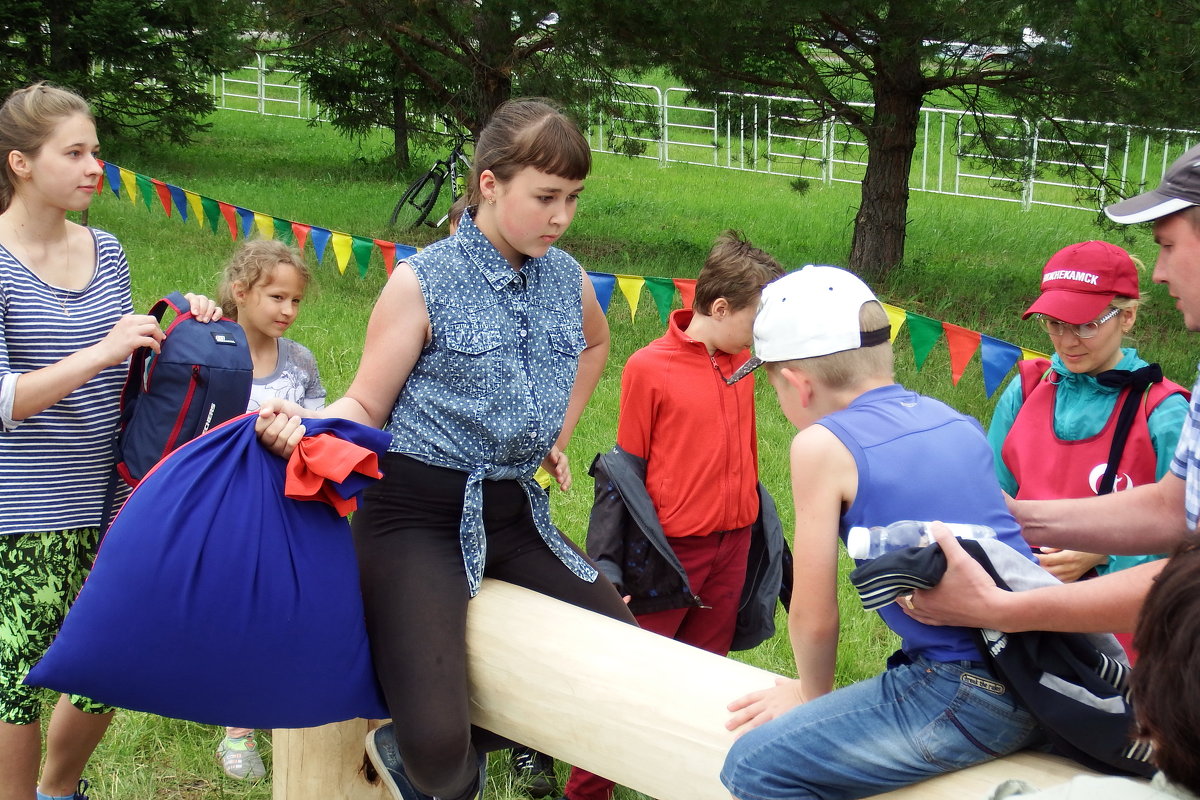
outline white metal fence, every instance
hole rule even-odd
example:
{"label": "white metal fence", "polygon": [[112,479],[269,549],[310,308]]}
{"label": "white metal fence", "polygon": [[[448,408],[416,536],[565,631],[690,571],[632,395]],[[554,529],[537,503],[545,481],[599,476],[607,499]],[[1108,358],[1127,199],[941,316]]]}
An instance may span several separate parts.
{"label": "white metal fence", "polygon": [[[1172,159],[1200,140],[1200,131],[1160,130],[1148,135],[1116,124],[1032,125],[1013,116],[975,115],[956,110],[923,107],[910,181],[910,190],[1022,204],[1023,208],[1042,205],[1095,211],[1110,200],[1109,187],[1128,194],[1156,184]],[[624,152],[666,163],[684,163],[791,176],[804,181],[859,183],[865,171],[867,151],[864,139],[845,121],[819,119],[816,105],[810,100],[770,95],[726,94],[722,105],[710,108],[693,102],[688,88],[629,84],[618,115],[595,114],[586,134],[594,151]],[[255,64],[214,79],[213,91],[221,108],[285,117],[320,118],[322,112],[305,91],[297,73],[272,67],[261,54]],[[981,142],[985,131],[1019,153],[1011,156],[992,156]],[[1060,128],[1087,131],[1068,141],[1055,131]]]}
{"label": "white metal fence", "polygon": [[256,63],[233,72],[214,77],[212,81],[212,91],[220,108],[248,112],[263,115],[307,119],[320,118],[320,109],[304,90],[298,73],[270,65],[264,54],[257,54]]}

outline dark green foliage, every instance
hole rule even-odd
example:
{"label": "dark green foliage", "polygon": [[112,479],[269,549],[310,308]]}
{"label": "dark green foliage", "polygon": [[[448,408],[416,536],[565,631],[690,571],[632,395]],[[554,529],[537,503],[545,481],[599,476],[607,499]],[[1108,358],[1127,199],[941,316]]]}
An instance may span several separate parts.
{"label": "dark green foliage", "polygon": [[[1053,154],[1038,152],[1067,163],[1054,178],[1068,179],[1072,169],[1088,172],[1089,183],[1106,178],[1095,149],[1078,143],[1105,139],[1102,126],[1060,121],[1064,118],[1155,126],[1194,127],[1194,110],[1200,95],[1196,64],[1200,9],[1194,0],[1061,0],[1036,4],[1015,0],[892,0],[739,0],[735,3],[712,0],[613,0],[593,8],[594,18],[610,22],[610,36],[602,42],[628,60],[667,69],[698,90],[702,99],[715,100],[721,92],[741,90],[809,98],[821,107],[809,122],[835,118],[851,126],[867,145],[869,156],[848,266],[866,275],[881,276],[903,261],[909,178],[921,105],[934,95],[973,113],[1010,113],[1033,125],[1042,120]],[[1010,159],[1028,152],[1032,140],[986,125],[980,117],[970,122],[981,126],[971,147]],[[1014,177],[1027,178],[1016,163]]]}
{"label": "dark green foliage", "polygon": [[281,51],[291,67],[302,73],[314,96],[339,129],[358,136],[374,124],[394,130],[398,167],[406,167],[409,136],[427,135],[441,118],[477,134],[495,108],[514,94],[550,97],[582,119],[609,102],[620,61],[602,58],[594,44],[603,29],[588,28],[563,5],[542,0],[399,0],[367,0],[326,3],[319,0],[266,0],[271,28],[284,34],[288,43]]}
{"label": "dark green foliage", "polygon": [[93,104],[102,138],[119,134],[184,142],[200,127],[196,121],[214,110],[209,82],[212,75],[242,65],[251,52],[241,33],[252,28],[249,4],[235,0],[64,0],[50,4],[28,0],[10,0],[0,5],[0,90],[5,94],[35,81],[45,80],[77,91]]}

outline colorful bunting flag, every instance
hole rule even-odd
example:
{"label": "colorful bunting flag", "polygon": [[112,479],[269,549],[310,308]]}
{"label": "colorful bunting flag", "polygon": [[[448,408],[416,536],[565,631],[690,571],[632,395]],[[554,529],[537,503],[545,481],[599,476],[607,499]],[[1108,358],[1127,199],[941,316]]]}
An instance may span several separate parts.
{"label": "colorful bunting flag", "polygon": [[218,201],[218,205],[222,216],[226,221],[230,234],[232,240],[236,241],[238,234],[238,221],[236,209],[228,203]]}
{"label": "colorful bunting flag", "polygon": [[653,299],[660,318],[661,324],[667,325],[676,292],[675,285],[672,279],[662,277],[646,276],[646,287]]}
{"label": "colorful bunting flag", "polygon": [[[361,276],[366,276],[373,251],[378,249],[386,272],[390,275],[396,264],[419,250],[409,245],[353,235],[272,216],[207,197],[102,161],[103,171],[94,190],[101,195],[106,181],[114,196],[136,205],[139,195],[148,210],[153,210],[153,196],[157,196],[165,214],[170,218],[173,205],[185,223],[190,216],[216,233],[221,219],[225,220],[232,239],[248,238],[256,228],[260,236],[293,244],[302,252],[310,239],[318,264],[324,260],[327,246],[332,240],[337,269],[344,273],[352,257]],[[1048,357],[1040,352],[1025,348],[946,322],[942,322],[883,302],[890,326],[890,337],[893,342],[906,324],[917,370],[921,369],[937,341],[945,335],[950,357],[952,383],[957,386],[975,352],[979,350],[985,391],[990,398],[1019,360]],[[635,319],[643,286],[650,293],[662,324],[666,326],[677,295],[683,309],[693,307],[696,279],[587,272],[602,309],[607,314],[614,290],[617,286],[629,304],[631,319]]]}
{"label": "colorful bunting flag", "polygon": [[588,274],[593,284],[597,298],[601,307],[605,314],[607,313],[614,287],[616,276],[604,273],[597,273],[589,271]]}
{"label": "colorful bunting flag", "polygon": [[332,233],[333,246],[337,268],[340,273],[344,274],[352,253],[353,243],[351,237],[347,234],[336,231]]}
{"label": "colorful bunting flag", "polygon": [[175,206],[179,213],[181,220],[186,222],[188,218],[188,205],[187,196],[183,189],[173,185],[167,184],[170,193]]}
{"label": "colorful bunting flag", "polygon": [[986,396],[990,397],[1000,385],[1007,374],[1022,357],[1023,349],[1007,342],[985,335],[981,335],[981,343],[980,358],[983,370],[983,374]]}
{"label": "colorful bunting flag", "polygon": [[941,322],[913,312],[906,312],[906,321],[908,325],[910,339],[913,349],[915,362],[918,372],[922,369],[927,356],[942,334],[943,330]]}
{"label": "colorful bunting flag", "polygon": [[951,374],[952,384],[956,386],[965,371],[967,365],[975,352],[980,346],[980,333],[949,323],[943,323],[951,360]]}
{"label": "colorful bunting flag", "polygon": [[142,200],[147,210],[152,210],[154,190],[153,184],[149,178],[139,174],[135,174],[134,177],[137,188],[137,193]]}
{"label": "colorful bunting flag", "polygon": [[295,241],[295,236],[292,229],[292,225],[289,221],[274,217],[272,220],[273,236],[271,237],[290,245],[294,245]]}
{"label": "colorful bunting flag", "polygon": [[385,271],[388,276],[392,274],[395,262],[395,257],[396,243],[388,242],[376,239],[374,242],[375,246],[379,249],[384,261]]}
{"label": "colorful bunting flag", "polygon": [[203,216],[204,221],[208,224],[212,232],[216,234],[221,215],[218,201],[202,195],[200,198]]}
{"label": "colorful bunting flag", "polygon": [[624,275],[616,275],[617,283],[630,308],[631,322],[635,319],[635,317],[642,286],[644,285],[645,281],[642,277],[638,276]]}
{"label": "colorful bunting flag", "polygon": [[309,233],[310,226],[297,222],[292,222],[291,226],[296,243],[297,250],[303,253]]}
{"label": "colorful bunting flag", "polygon": [[312,226],[310,230],[314,250],[318,263],[324,260],[325,249],[331,235],[330,230],[317,226]]}
{"label": "colorful bunting flag", "polygon": [[890,332],[889,341],[894,342],[899,333],[900,329],[906,321],[907,312],[895,306],[885,303],[881,303],[888,317],[890,326]]}
{"label": "colorful bunting flag", "polygon": [[696,279],[678,279],[673,279],[674,285],[678,291],[684,308],[692,308],[695,294]]}
{"label": "colorful bunting flag", "polygon": [[269,239],[273,238],[274,230],[274,222],[271,216],[257,212],[253,212],[256,228],[260,237],[265,239]]}
{"label": "colorful bunting flag", "polygon": [[243,238],[248,238],[251,234],[255,224],[255,213],[251,210],[239,207],[235,207],[241,223],[241,229]]}
{"label": "colorful bunting flag", "polygon": [[166,184],[156,179],[151,179],[151,182],[159,198],[161,204],[165,213],[169,218],[172,214],[172,205],[170,192]]}
{"label": "colorful bunting flag", "polygon": [[137,185],[136,178],[133,173],[123,168],[119,168],[120,180],[121,186],[125,191],[125,195],[131,204],[136,204],[137,196]]}
{"label": "colorful bunting flag", "polygon": [[191,191],[185,191],[188,205],[192,212],[192,216],[196,220],[198,225],[203,225],[204,213],[203,206],[199,195]]}
{"label": "colorful bunting flag", "polygon": [[352,252],[358,267],[360,277],[365,277],[368,270],[370,256],[374,249],[374,240],[359,236],[351,236],[352,244]]}
{"label": "colorful bunting flag", "polygon": [[108,163],[104,163],[104,172],[114,196],[120,198],[121,178],[121,169],[115,165]]}

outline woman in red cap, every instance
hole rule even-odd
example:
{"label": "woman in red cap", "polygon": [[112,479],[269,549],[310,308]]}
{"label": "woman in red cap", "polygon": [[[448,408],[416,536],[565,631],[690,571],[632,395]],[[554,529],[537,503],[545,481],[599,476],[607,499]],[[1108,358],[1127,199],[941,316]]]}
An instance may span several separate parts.
{"label": "woman in red cap", "polygon": [[[1137,264],[1126,250],[1103,241],[1088,241],[1064,247],[1047,262],[1042,275],[1041,294],[1022,316],[1036,318],[1045,327],[1055,352],[1054,357],[1020,362],[1019,379],[1011,381],[996,406],[988,435],[993,448],[997,474],[1006,492],[1019,499],[1049,499],[1102,494],[1156,481],[1168,469],[1187,409],[1187,392],[1183,387],[1163,379],[1158,365],[1145,362],[1133,348],[1122,348],[1122,338],[1135,324],[1139,296]],[[1092,573],[1114,571],[1163,556],[1114,556],[1048,549],[1039,556],[1044,567],[1066,582]]]}

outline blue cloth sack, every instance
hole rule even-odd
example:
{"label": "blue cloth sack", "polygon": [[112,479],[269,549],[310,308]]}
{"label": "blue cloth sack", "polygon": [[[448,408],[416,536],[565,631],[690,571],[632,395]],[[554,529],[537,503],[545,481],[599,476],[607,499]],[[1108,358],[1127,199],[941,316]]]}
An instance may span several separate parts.
{"label": "blue cloth sack", "polygon": [[[355,553],[348,524],[332,505],[345,505],[378,477],[377,456],[386,450],[391,438],[381,431],[341,419],[306,420],[307,436],[289,463],[267,451],[254,436],[255,413],[239,417],[182,446],[154,468],[129,497],[103,541],[93,569],[53,644],[25,680],[30,684],[83,695],[114,706],[209,724],[259,728],[310,727],[357,717],[382,718],[389,716],[374,674],[365,629]],[[341,446],[341,456],[312,458],[334,468],[323,482],[326,502],[285,497],[285,471],[289,486],[309,443]],[[355,473],[347,467],[360,456],[367,469]]]}

